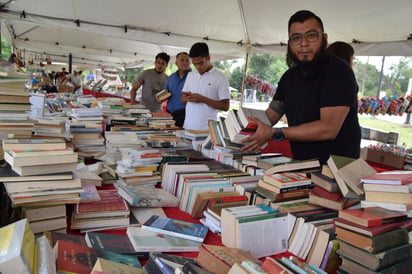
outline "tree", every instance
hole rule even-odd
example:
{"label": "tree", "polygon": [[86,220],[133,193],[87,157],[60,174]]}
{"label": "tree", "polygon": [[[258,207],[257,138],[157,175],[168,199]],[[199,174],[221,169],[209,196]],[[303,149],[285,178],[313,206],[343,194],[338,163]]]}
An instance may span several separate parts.
{"label": "tree", "polygon": [[370,64],[366,63],[367,64],[360,62],[355,62],[353,68],[358,83],[359,89],[359,97],[367,96],[374,97],[376,96],[377,90],[377,85],[379,77],[379,72],[376,67]]}
{"label": "tree", "polygon": [[6,39],[2,36],[1,37],[1,55],[2,59],[7,60],[8,60],[9,57],[11,53],[11,46]]}
{"label": "tree", "polygon": [[395,95],[399,96],[405,93],[407,90],[409,79],[412,78],[412,68],[410,67],[411,59],[410,57],[405,57],[400,60],[398,64],[393,64],[390,68],[390,74],[384,78],[383,88],[388,96]]}
{"label": "tree", "polygon": [[251,54],[249,62],[248,73],[252,74],[255,76],[267,81],[271,83],[277,83],[280,79],[283,74],[287,69],[287,65],[285,60],[285,56],[274,55],[266,54]]}
{"label": "tree", "polygon": [[133,85],[141,71],[144,69],[140,67],[136,68],[128,68],[123,71],[121,71],[119,72],[119,76],[121,79],[125,79],[125,80]]}

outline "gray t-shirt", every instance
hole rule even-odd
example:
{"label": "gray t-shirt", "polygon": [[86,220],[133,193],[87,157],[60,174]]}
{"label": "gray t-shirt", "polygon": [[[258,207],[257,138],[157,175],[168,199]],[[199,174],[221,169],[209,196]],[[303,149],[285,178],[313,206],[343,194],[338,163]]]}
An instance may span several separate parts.
{"label": "gray t-shirt", "polygon": [[168,76],[164,72],[160,73],[156,72],[155,69],[149,69],[142,72],[137,79],[142,85],[142,98],[141,103],[152,112],[157,112],[161,111],[161,104],[156,101],[155,94],[163,89],[167,81]]}

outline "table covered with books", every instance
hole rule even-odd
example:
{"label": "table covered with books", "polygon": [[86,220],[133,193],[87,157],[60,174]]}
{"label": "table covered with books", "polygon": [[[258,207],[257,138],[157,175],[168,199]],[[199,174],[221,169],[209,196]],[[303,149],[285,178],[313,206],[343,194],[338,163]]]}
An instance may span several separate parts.
{"label": "table covered with books", "polygon": [[[134,257],[147,256],[138,263],[167,268],[157,254],[147,257],[149,251],[162,252],[167,246],[168,254],[196,258],[203,267],[220,266],[219,271],[215,268],[208,268],[212,272],[227,273],[231,267],[235,271],[250,267],[258,267],[262,262],[266,270],[287,265],[321,273],[325,270],[337,269],[337,245],[344,236],[335,236],[333,220],[341,210],[360,202],[364,190],[359,179],[390,168],[379,165],[370,165],[362,159],[343,159],[347,164],[339,167],[339,157],[331,157],[328,167],[321,166],[317,160],[299,161],[292,159],[288,141],[277,142],[271,141],[261,153],[249,154],[214,146],[204,133],[184,132],[171,126],[169,114],[156,115],[139,108],[129,109],[129,117],[117,116],[110,121],[120,123],[111,125],[109,131],[103,131],[101,114],[90,117],[80,115],[88,111],[73,111],[71,119],[43,119],[33,126],[34,137],[29,139],[18,138],[12,139],[4,138],[3,145],[7,169],[12,175],[0,174],[3,189],[2,198],[11,199],[12,207],[2,199],[2,212],[22,215],[10,215],[27,221],[15,224],[28,228],[37,235],[52,229],[50,239],[56,239],[58,232],[68,232],[66,236],[118,235],[129,241],[145,236],[162,241],[173,238],[191,242],[179,249],[170,245],[143,250],[135,240],[132,246]],[[403,195],[389,194],[404,199],[393,203],[401,212],[398,219],[388,217],[390,224],[399,221],[399,228],[386,231],[397,235],[398,241],[375,252],[382,252],[402,245],[403,251],[410,251],[404,223],[412,203],[407,183],[398,183],[397,189]],[[57,243],[57,267],[60,271],[70,271],[70,261],[90,259],[101,268],[106,262],[83,247],[82,257],[66,255],[76,253],[73,243]],[[181,233],[177,236],[150,230],[149,225],[159,220],[172,223]],[[392,262],[402,269],[411,264],[410,260],[403,258]],[[11,266],[3,263],[0,251],[0,272],[8,273]],[[153,209],[144,221],[137,217],[147,208]],[[67,142],[61,137],[66,129],[71,130],[72,138]],[[376,202],[389,203],[386,198],[375,195]],[[0,228],[0,237],[6,237],[9,230]],[[355,232],[372,233],[369,226]],[[217,259],[219,254],[226,254],[231,260]],[[375,257],[374,253],[364,250],[364,256]],[[38,124],[48,125],[47,130],[38,128]],[[38,246],[27,243],[33,251]],[[344,260],[347,267],[357,267]],[[185,267],[192,268],[197,265],[189,263]],[[24,230],[15,232],[25,236]],[[382,270],[389,265],[381,264]],[[191,235],[198,230],[200,235]],[[112,247],[116,241],[111,238]],[[94,265],[89,265],[89,273]],[[37,245],[44,247],[44,242]],[[360,171],[359,166],[366,167]]]}

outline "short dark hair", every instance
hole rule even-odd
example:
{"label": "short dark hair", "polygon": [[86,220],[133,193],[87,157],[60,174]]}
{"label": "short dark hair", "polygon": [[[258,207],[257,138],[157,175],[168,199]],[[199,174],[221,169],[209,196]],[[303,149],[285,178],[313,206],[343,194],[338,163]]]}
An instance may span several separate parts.
{"label": "short dark hair", "polygon": [[301,10],[299,11],[298,11],[290,17],[288,24],[288,31],[290,31],[290,28],[292,24],[297,22],[302,23],[311,18],[313,18],[317,20],[320,26],[322,31],[324,31],[323,24],[322,20],[317,15],[312,12],[308,10]]}
{"label": "short dark hair", "polygon": [[179,52],[176,56],[177,59],[180,55],[188,55],[186,56],[190,55],[186,52]]}
{"label": "short dark hair", "polygon": [[160,52],[162,53],[158,53],[156,56],[155,60],[157,60],[159,58],[165,61],[166,63],[167,64],[168,64],[170,60],[170,56],[166,53],[164,52]]}
{"label": "short dark hair", "polygon": [[192,45],[192,46],[189,53],[189,57],[193,58],[200,57],[208,57],[209,55],[209,49],[207,44],[203,42],[199,42]]}
{"label": "short dark hair", "polygon": [[332,54],[339,57],[344,60],[349,64],[351,64],[352,58],[354,55],[354,48],[349,44],[345,42],[340,41],[336,41],[328,46],[327,51],[330,54]]}

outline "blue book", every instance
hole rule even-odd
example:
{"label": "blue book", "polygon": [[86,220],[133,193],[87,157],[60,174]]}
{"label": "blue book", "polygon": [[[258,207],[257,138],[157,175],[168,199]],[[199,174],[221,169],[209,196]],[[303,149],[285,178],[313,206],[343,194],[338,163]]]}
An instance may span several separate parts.
{"label": "blue book", "polygon": [[142,229],[147,230],[153,231],[159,233],[178,237],[195,241],[199,242],[203,242],[205,238],[208,231],[208,227],[204,225],[192,223],[170,218],[154,215],[146,221],[142,226]]}

